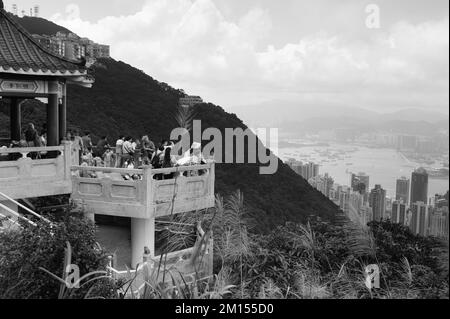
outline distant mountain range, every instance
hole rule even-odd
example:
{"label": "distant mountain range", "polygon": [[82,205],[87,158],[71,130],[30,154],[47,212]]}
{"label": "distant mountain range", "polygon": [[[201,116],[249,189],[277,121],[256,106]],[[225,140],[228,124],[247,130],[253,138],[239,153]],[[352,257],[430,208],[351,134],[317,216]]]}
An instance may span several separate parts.
{"label": "distant mountain range", "polygon": [[280,128],[281,132],[287,135],[309,133],[315,133],[322,130],[328,130],[332,128],[343,128],[354,129],[363,131],[394,130],[400,133],[409,134],[415,134],[432,135],[436,133],[440,130],[448,130],[449,122],[449,116],[446,114],[413,108],[400,110],[388,113],[380,113],[362,108],[344,106],[340,105],[313,107],[301,105],[292,102],[284,101],[273,101],[239,107],[238,115],[252,127],[276,127]]}

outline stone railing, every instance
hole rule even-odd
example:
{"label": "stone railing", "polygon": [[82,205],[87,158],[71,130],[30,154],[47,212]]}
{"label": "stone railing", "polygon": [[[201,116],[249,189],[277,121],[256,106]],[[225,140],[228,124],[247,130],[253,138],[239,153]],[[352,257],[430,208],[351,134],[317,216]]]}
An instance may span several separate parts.
{"label": "stone railing", "polygon": [[72,185],[70,180],[71,152],[71,143],[65,143],[61,146],[28,148],[16,148],[0,149],[0,191],[15,199],[57,195],[71,193]]}
{"label": "stone railing", "polygon": [[72,167],[72,182],[73,186],[72,199],[80,205],[84,206],[88,212],[105,215],[146,219],[209,208],[214,206],[214,162],[203,165],[191,166],[183,166],[161,169],[154,169],[147,167],[135,170],[78,166]]}
{"label": "stone railing", "polygon": [[[150,285],[156,282],[163,282],[172,287],[173,281],[178,282],[182,287],[184,283],[191,284],[197,281],[209,279],[213,274],[213,254],[214,244],[212,232],[206,234],[202,229],[200,224],[197,225],[197,240],[194,247],[160,256],[156,256],[152,258],[143,254],[143,262],[138,266],[136,270],[129,270],[121,271],[117,270],[113,264],[113,257],[111,256],[107,267],[107,271],[112,278],[116,280],[121,279],[129,280],[134,279],[129,293],[133,293],[136,298],[142,293],[148,281]],[[199,256],[194,260],[192,259],[195,252]]]}

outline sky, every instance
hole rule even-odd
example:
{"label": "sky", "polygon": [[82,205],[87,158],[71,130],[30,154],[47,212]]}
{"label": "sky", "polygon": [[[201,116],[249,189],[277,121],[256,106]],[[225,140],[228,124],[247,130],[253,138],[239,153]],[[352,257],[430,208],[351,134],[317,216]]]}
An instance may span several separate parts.
{"label": "sky", "polygon": [[[40,15],[70,29],[79,35],[111,46],[111,56],[137,67],[158,80],[183,89],[190,94],[201,95],[205,100],[222,106],[228,111],[239,113],[239,107],[274,101],[283,101],[315,108],[337,106],[361,107],[380,112],[389,112],[404,108],[415,108],[436,111],[448,114],[449,88],[449,33],[448,0],[317,0],[313,1],[293,0],[274,1],[270,0],[94,0],[40,0]],[[28,11],[37,0],[4,0],[7,10],[14,3]],[[367,21],[375,13],[369,5],[375,5],[379,10],[379,25],[375,28],[368,28]]]}

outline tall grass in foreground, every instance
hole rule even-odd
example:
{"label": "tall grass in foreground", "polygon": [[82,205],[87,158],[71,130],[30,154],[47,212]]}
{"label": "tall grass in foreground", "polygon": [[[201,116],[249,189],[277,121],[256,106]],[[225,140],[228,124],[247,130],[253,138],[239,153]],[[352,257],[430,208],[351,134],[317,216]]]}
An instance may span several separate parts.
{"label": "tall grass in foreground", "polygon": [[[117,281],[102,278],[98,280],[100,286],[109,283],[109,287],[114,287],[116,298],[165,299],[218,299],[222,298],[299,299],[355,299],[366,298],[389,299],[448,298],[448,243],[441,243],[435,239],[415,236],[405,227],[385,221],[363,225],[343,218],[338,225],[312,219],[304,225],[290,223],[276,228],[268,235],[254,235],[248,230],[254,222],[245,209],[243,196],[239,191],[224,199],[217,195],[215,208],[188,214],[173,215],[166,221],[172,223],[165,235],[166,246],[162,252],[176,251],[192,245],[194,241],[186,240],[186,236],[194,233],[195,225],[201,223],[204,232],[197,240],[188,262],[192,265],[199,265],[205,257],[205,245],[212,236],[214,240],[214,276],[204,279],[198,267],[193,280],[189,280],[174,266],[169,265],[164,252],[159,258],[159,263],[144,265],[141,278],[130,272],[126,278]],[[370,289],[366,286],[366,267],[372,264],[378,265],[380,270],[380,288]],[[93,288],[86,297],[95,299],[97,289]],[[70,294],[64,293],[60,296],[70,298]],[[138,290],[142,282],[145,286]]]}

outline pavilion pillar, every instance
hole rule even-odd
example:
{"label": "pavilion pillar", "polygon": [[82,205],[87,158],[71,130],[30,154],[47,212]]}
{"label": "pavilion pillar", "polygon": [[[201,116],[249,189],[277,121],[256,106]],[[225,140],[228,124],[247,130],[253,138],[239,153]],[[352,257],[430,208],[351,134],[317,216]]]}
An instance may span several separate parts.
{"label": "pavilion pillar", "polygon": [[59,114],[58,91],[58,81],[49,82],[49,89],[47,109],[47,146],[57,146],[60,144],[59,131],[59,119],[58,112]]}
{"label": "pavilion pillar", "polygon": [[60,139],[64,139],[66,138],[67,130],[67,97],[66,84],[64,84],[63,87],[62,97],[61,102],[59,105],[59,137]]}
{"label": "pavilion pillar", "polygon": [[10,130],[11,140],[18,141],[20,141],[21,137],[21,101],[17,98],[11,98],[10,105]]}
{"label": "pavilion pillar", "polygon": [[132,249],[131,264],[131,268],[135,269],[136,265],[142,263],[143,260],[144,248],[147,247],[150,249],[150,255],[152,258],[155,254],[155,241],[154,237],[155,231],[155,218],[145,219],[131,218],[131,243]]}

